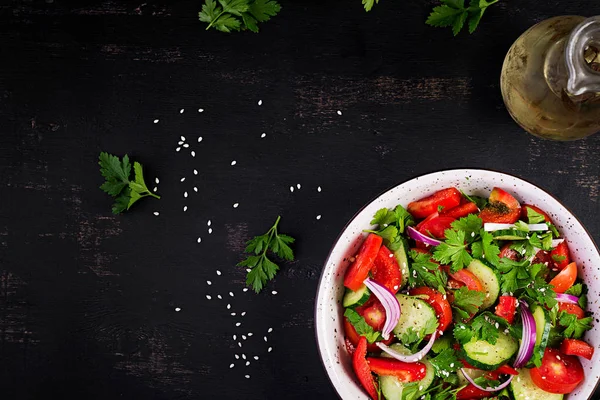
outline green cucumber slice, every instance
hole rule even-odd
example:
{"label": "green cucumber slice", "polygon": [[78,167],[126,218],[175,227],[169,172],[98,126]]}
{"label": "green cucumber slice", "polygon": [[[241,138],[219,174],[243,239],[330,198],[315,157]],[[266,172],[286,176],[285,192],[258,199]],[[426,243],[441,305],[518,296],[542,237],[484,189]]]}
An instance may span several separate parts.
{"label": "green cucumber slice", "polygon": [[481,306],[481,310],[488,308],[496,302],[500,291],[500,285],[498,277],[495,271],[479,260],[475,259],[465,268],[474,274],[481,282],[486,292],[486,296]]}
{"label": "green cucumber slice", "polygon": [[496,343],[492,344],[486,341],[474,339],[464,345],[462,350],[465,358],[469,364],[477,368],[485,370],[495,370],[511,358],[518,351],[518,344],[516,340],[507,334],[500,332]]}
{"label": "green cucumber slice", "polygon": [[526,240],[529,233],[515,229],[503,229],[505,230],[500,230],[492,232],[494,239],[501,240]]}
{"label": "green cucumber slice", "polygon": [[510,387],[515,399],[518,400],[562,400],[564,396],[561,394],[555,394],[547,392],[538,387],[531,379],[529,369],[525,368],[517,369],[519,375],[514,377],[510,383]]}
{"label": "green cucumber slice", "polygon": [[437,318],[434,309],[425,301],[416,297],[397,294],[396,297],[400,305],[401,315],[399,320],[393,331],[396,337],[400,339],[402,335],[406,333],[411,328],[416,332],[420,332],[431,323],[437,323]]}
{"label": "green cucumber slice", "polygon": [[353,291],[347,288],[344,296],[342,304],[344,308],[351,307],[357,307],[362,305],[366,303],[370,296],[370,292],[368,288],[363,284],[357,291]]}

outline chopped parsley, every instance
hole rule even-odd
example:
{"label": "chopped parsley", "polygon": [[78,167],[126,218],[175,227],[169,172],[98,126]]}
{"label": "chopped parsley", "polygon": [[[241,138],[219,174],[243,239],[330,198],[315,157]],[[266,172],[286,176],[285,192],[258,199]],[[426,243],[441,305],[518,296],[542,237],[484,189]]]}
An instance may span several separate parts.
{"label": "chopped parsley", "polygon": [[409,255],[412,261],[410,267],[410,272],[408,278],[409,285],[412,287],[421,286],[428,286],[432,288],[435,288],[442,293],[446,293],[445,288],[447,281],[447,275],[440,269],[438,264],[430,260],[431,255],[427,253],[422,253],[414,250],[410,250]]}
{"label": "chopped parsley", "polygon": [[454,292],[454,299],[452,303],[453,312],[455,320],[461,322],[466,320],[478,312],[485,298],[485,293],[473,290],[469,290],[465,285]]}
{"label": "chopped parsley", "polygon": [[592,328],[592,324],[593,320],[592,317],[586,317],[579,320],[576,316],[565,311],[561,311],[558,315],[558,323],[561,327],[565,328],[562,334],[565,338],[573,338],[577,339],[581,338],[586,331]]}
{"label": "chopped parsley", "polygon": [[462,367],[462,363],[458,358],[456,352],[453,348],[447,348],[434,357],[429,359],[430,363],[434,366],[436,372],[436,376],[442,377],[446,377],[447,375],[456,371]]}
{"label": "chopped parsley", "polygon": [[353,309],[347,308],[344,315],[352,325],[355,329],[358,334],[365,337],[369,343],[374,343],[382,338],[380,333],[374,330],[371,326],[366,323],[365,319],[361,316]]}

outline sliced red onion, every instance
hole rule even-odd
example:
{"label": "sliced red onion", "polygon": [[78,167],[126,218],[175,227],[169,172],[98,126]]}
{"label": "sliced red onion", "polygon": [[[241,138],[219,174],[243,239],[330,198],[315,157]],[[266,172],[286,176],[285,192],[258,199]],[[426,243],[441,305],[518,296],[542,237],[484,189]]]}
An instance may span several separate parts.
{"label": "sliced red onion", "polygon": [[[512,229],[517,227],[514,224],[498,223],[484,223],[484,230],[488,232],[507,229]],[[538,224],[527,224],[529,231],[548,231],[548,225],[544,223]]]}
{"label": "sliced red onion", "polygon": [[390,347],[380,342],[375,343],[380,349],[394,358],[400,361],[408,363],[412,363],[420,361],[431,349],[435,341],[437,335],[437,331],[431,335],[428,343],[423,349],[418,352],[414,354],[408,355],[402,354],[396,351]]}
{"label": "sliced red onion", "polygon": [[536,340],[536,328],[535,321],[527,303],[522,300],[518,300],[521,308],[521,317],[523,325],[522,332],[522,339],[516,359],[513,365],[516,368],[521,368],[529,361],[532,356]]}
{"label": "sliced red onion", "polygon": [[556,299],[558,302],[565,303],[574,304],[578,304],[579,298],[573,295],[561,293],[557,293],[556,295]]}
{"label": "sliced red onion", "polygon": [[495,387],[489,387],[485,388],[475,383],[475,381],[469,376],[465,370],[465,368],[461,368],[461,371],[466,379],[473,385],[477,388],[481,390],[489,392],[493,392],[501,390],[508,386],[514,377],[513,375],[510,375],[508,379],[506,381],[499,385]]}
{"label": "sliced red onion", "polygon": [[437,246],[442,243],[440,242],[442,241],[427,236],[421,233],[412,227],[410,225],[407,229],[408,236],[415,240],[420,241],[432,246]]}
{"label": "sliced red onion", "polygon": [[564,239],[562,238],[558,239],[553,239],[552,242],[552,247],[554,248],[556,247],[563,242],[564,242]]}
{"label": "sliced red onion", "polygon": [[386,315],[386,320],[382,332],[382,336],[386,341],[389,337],[389,335],[397,324],[400,317],[401,311],[399,303],[394,294],[386,287],[368,278],[363,282],[378,299],[384,307]]}

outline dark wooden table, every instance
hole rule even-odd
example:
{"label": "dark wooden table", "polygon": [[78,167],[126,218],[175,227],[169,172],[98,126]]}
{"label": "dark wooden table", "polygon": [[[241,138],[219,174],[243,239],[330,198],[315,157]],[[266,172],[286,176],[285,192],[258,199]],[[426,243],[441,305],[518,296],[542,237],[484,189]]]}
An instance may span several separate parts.
{"label": "dark wooden table", "polygon": [[[523,132],[505,111],[498,84],[502,60],[512,42],[529,26],[548,17],[563,14],[600,15],[596,1],[549,2],[541,0],[503,1],[489,9],[475,34],[452,37],[450,30],[427,27],[423,22],[435,1],[382,1],[367,15],[358,1],[282,1],[283,11],[257,34],[208,32],[196,19],[201,2],[130,1],[2,0],[0,4],[0,371],[0,385],[4,398],[165,399],[276,399],[337,398],[320,363],[313,332],[313,302],[322,264],[337,234],[355,211],[381,191],[417,175],[446,168],[468,167],[489,168],[515,174],[549,190],[582,219],[595,239],[599,240],[600,135],[572,143],[543,142]],[[296,237],[297,260],[286,264],[264,293],[243,292],[245,272],[237,266],[246,240],[267,230],[278,215],[282,215],[281,230]],[[110,214],[111,199],[101,191],[97,160],[100,151],[129,155],[144,164],[148,182],[160,177],[161,200],[146,199],[122,216]],[[191,146],[176,153],[182,135]],[[245,354],[251,366],[233,356]]]}

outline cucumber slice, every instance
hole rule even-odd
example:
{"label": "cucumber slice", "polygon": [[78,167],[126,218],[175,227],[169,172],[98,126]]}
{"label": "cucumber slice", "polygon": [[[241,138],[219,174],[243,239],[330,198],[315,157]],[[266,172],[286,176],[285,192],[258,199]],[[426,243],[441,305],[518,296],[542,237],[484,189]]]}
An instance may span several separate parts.
{"label": "cucumber slice", "polygon": [[460,386],[465,386],[470,384],[470,383],[465,377],[462,371],[464,369],[464,370],[473,380],[482,376],[487,372],[483,370],[477,369],[463,368],[463,369],[459,369],[457,372],[458,381]]}
{"label": "cucumber slice", "polygon": [[483,301],[482,305],[480,309],[483,310],[494,304],[497,300],[500,290],[500,286],[498,278],[494,270],[489,267],[479,260],[475,259],[465,268],[474,274],[481,282],[484,287],[486,292],[486,296]]}
{"label": "cucumber slice", "polygon": [[[380,376],[380,385],[382,393],[387,400],[402,400],[403,384],[399,379],[393,376]],[[418,382],[419,386],[419,392],[416,396],[420,396],[420,393],[428,389],[432,384],[435,378],[435,369],[431,363],[429,362],[427,356],[420,361],[426,366],[426,375],[422,380]],[[411,354],[409,350],[399,343],[396,343],[390,346],[394,350],[406,355]],[[382,356],[387,358],[392,357],[383,351]]]}
{"label": "cucumber slice", "polygon": [[347,288],[342,303],[344,307],[355,307],[360,306],[366,303],[370,296],[370,292],[368,288],[363,284],[357,291],[353,291]]}
{"label": "cucumber slice", "polygon": [[546,347],[547,347],[551,329],[552,325],[544,309],[540,306],[536,306],[532,312],[536,327],[536,339],[534,351],[535,353],[536,351],[540,359],[542,358]]}
{"label": "cucumber slice", "polygon": [[492,344],[483,340],[472,340],[463,346],[463,351],[465,358],[469,364],[477,368],[485,370],[494,370],[511,358],[518,351],[518,344],[516,340],[500,331],[496,344]]}
{"label": "cucumber slice", "polygon": [[505,229],[503,230],[499,230],[493,232],[494,239],[501,240],[526,240],[529,233],[515,229]]}
{"label": "cucumber slice", "polygon": [[420,332],[431,323],[437,323],[437,318],[434,309],[425,301],[416,297],[415,297],[398,294],[396,296],[400,304],[401,314],[399,321],[393,330],[394,334],[399,338],[411,328],[416,332]]}
{"label": "cucumber slice", "polygon": [[402,288],[406,285],[408,281],[408,277],[410,273],[408,265],[407,243],[403,240],[400,241],[400,247],[393,253],[400,267],[401,275],[401,283],[400,288]]}
{"label": "cucumber slice", "polygon": [[516,400],[562,400],[564,396],[561,394],[555,394],[547,392],[538,387],[531,379],[529,369],[525,368],[518,369],[519,375],[514,377],[510,384],[510,387]]}

